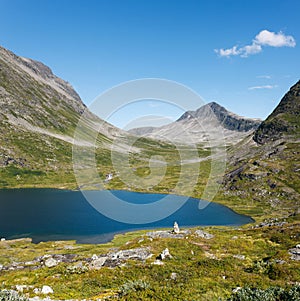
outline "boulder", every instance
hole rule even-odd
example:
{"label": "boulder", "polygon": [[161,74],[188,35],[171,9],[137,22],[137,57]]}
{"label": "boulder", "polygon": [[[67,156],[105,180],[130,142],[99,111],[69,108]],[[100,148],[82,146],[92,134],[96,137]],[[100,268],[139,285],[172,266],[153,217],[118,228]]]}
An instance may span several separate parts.
{"label": "boulder", "polygon": [[50,268],[58,265],[58,261],[51,257],[47,259],[46,259],[45,263],[44,263],[46,267]]}
{"label": "boulder", "polygon": [[167,248],[165,249],[161,252],[161,253],[158,258],[162,260],[164,260],[168,258],[172,258],[172,255],[170,253],[168,248]]}
{"label": "boulder", "polygon": [[107,257],[100,257],[96,259],[91,262],[89,266],[90,269],[100,269],[104,264],[107,259]]}
{"label": "boulder", "polygon": [[97,260],[98,258],[99,257],[95,254],[93,254],[91,258],[93,260]]}
{"label": "boulder", "polygon": [[49,286],[45,285],[42,287],[41,293],[44,294],[52,294],[53,293],[53,289]]}
{"label": "boulder", "polygon": [[291,259],[293,260],[300,261],[300,248],[298,246],[300,245],[296,245],[296,247],[289,250],[289,252],[291,255]]}
{"label": "boulder", "polygon": [[109,259],[114,260],[121,260],[134,259],[145,260],[149,258],[153,255],[150,251],[149,248],[136,248],[134,249],[122,250],[115,252],[109,253],[108,255]]}

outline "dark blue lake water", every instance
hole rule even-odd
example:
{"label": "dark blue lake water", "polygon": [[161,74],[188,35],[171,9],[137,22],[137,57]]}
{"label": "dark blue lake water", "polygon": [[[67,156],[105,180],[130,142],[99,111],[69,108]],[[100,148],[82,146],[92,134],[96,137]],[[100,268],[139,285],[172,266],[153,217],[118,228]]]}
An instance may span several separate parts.
{"label": "dark blue lake water", "polygon": [[[114,234],[139,229],[172,227],[175,220],[181,226],[194,226],[223,225],[238,226],[244,224],[254,222],[250,217],[238,214],[227,207],[215,203],[211,203],[201,210],[198,207],[202,201],[193,198],[189,198],[179,210],[167,217],[161,220],[144,224],[133,224],[116,221],[105,216],[94,209],[84,197],[80,191],[74,191],[50,189],[13,189],[9,190],[0,190],[0,236],[9,239],[23,237],[31,237],[36,242],[54,240],[76,240],[80,243],[101,243],[106,242],[112,239]],[[124,201],[136,204],[143,204],[156,202],[166,195],[160,194],[148,194],[124,191],[113,191],[113,194]],[[174,196],[174,200],[182,198],[179,196]],[[101,192],[97,192],[101,198]],[[133,212],[128,212],[128,214],[133,214]]]}

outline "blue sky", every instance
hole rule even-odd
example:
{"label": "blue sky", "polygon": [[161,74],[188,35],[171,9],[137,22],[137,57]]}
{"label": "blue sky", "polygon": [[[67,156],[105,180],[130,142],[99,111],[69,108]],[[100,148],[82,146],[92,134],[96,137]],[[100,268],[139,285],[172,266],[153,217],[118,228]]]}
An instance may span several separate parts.
{"label": "blue sky", "polygon": [[[97,0],[93,1],[57,0],[0,0],[1,6],[0,31],[0,44],[19,55],[39,60],[51,67],[55,74],[70,82],[78,92],[85,103],[89,104],[102,92],[122,82],[140,78],[166,78],[186,85],[201,95],[205,102],[215,101],[236,113],[244,116],[265,118],[275,107],[283,95],[299,78],[300,62],[299,58],[300,36],[300,1],[296,0],[217,1],[119,0]],[[121,115],[112,122],[123,127],[126,118]],[[144,114],[142,106],[134,107],[137,117]],[[149,110],[146,103],[144,109]],[[167,108],[164,114],[168,116]]]}

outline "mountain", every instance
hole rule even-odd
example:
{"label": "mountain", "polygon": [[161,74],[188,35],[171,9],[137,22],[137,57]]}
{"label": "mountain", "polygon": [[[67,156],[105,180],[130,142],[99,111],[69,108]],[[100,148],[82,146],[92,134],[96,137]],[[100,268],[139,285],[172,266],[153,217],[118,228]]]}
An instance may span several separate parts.
{"label": "mountain", "polygon": [[[92,154],[91,162],[97,166],[97,175],[104,180],[108,174],[114,173],[113,181],[107,182],[107,187],[113,189],[131,189],[126,182],[132,170],[143,175],[148,173],[148,161],[152,154],[169,154],[169,161],[178,160],[172,145],[164,142],[135,137],[102,120],[88,110],[76,92],[69,83],[53,74],[50,68],[41,63],[34,60],[19,56],[0,46],[0,188],[25,187],[78,188],[74,174],[73,166],[79,169],[87,166],[80,162],[73,162],[74,149],[80,159],[86,158],[86,154]],[[82,127],[74,140],[74,132],[83,116],[84,123],[80,123]],[[93,187],[94,183],[89,186],[91,178],[84,176],[84,187]],[[118,177],[123,171],[125,180],[123,181]],[[130,158],[130,164],[129,168],[124,162],[128,162],[127,154]],[[90,177],[97,182],[97,177]],[[89,171],[87,174],[95,175]],[[113,161],[113,157],[117,162]]]}
{"label": "mountain", "polygon": [[257,143],[262,144],[277,140],[284,137],[287,138],[290,136],[296,136],[300,138],[300,81],[298,81],[289,91],[283,98],[280,103],[276,108],[265,121],[261,124],[256,132],[255,131],[254,139]]}
{"label": "mountain", "polygon": [[258,119],[252,119],[239,116],[227,110],[215,102],[212,102],[201,107],[195,111],[187,111],[176,121],[164,126],[155,128],[155,127],[136,128],[129,131],[131,134],[140,135],[157,139],[167,139],[184,143],[190,140],[197,143],[210,143],[219,138],[220,134],[224,135],[226,143],[233,144],[244,138],[246,134],[252,132],[259,127],[261,121]]}
{"label": "mountain", "polygon": [[1,133],[0,140],[0,187],[15,185],[38,184],[44,181],[49,182],[50,187],[53,183],[75,182],[72,173],[72,151],[73,135],[79,119],[84,111],[93,124],[95,128],[100,127],[100,135],[103,141],[103,147],[109,147],[109,143],[114,137],[125,135],[120,130],[103,121],[88,111],[79,96],[69,83],[54,75],[49,67],[40,62],[18,56],[0,46],[0,129]]}
{"label": "mountain", "polygon": [[261,124],[252,136],[248,136],[238,144],[231,148],[228,154],[228,167],[223,189],[226,199],[237,202],[247,203],[255,211],[262,211],[267,215],[287,216],[296,212],[300,212],[300,129],[300,81],[298,81],[284,96],[275,109]]}

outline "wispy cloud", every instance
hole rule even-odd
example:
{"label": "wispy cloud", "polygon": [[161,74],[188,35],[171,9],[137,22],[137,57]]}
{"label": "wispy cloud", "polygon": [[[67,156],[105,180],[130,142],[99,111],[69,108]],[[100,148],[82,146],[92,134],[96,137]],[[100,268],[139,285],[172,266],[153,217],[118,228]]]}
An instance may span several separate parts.
{"label": "wispy cloud", "polygon": [[248,90],[252,90],[263,89],[273,89],[279,86],[275,85],[262,85],[260,86],[253,86],[248,88]]}
{"label": "wispy cloud", "polygon": [[237,45],[227,49],[222,48],[213,50],[221,57],[227,57],[234,56],[247,57],[250,55],[256,54],[261,52],[264,46],[277,47],[296,47],[296,42],[293,36],[287,35],[281,32],[275,33],[276,32],[271,32],[267,30],[262,30],[256,35],[251,44],[241,47]]}
{"label": "wispy cloud", "polygon": [[271,76],[269,75],[260,75],[255,77],[265,79],[271,79]]}

